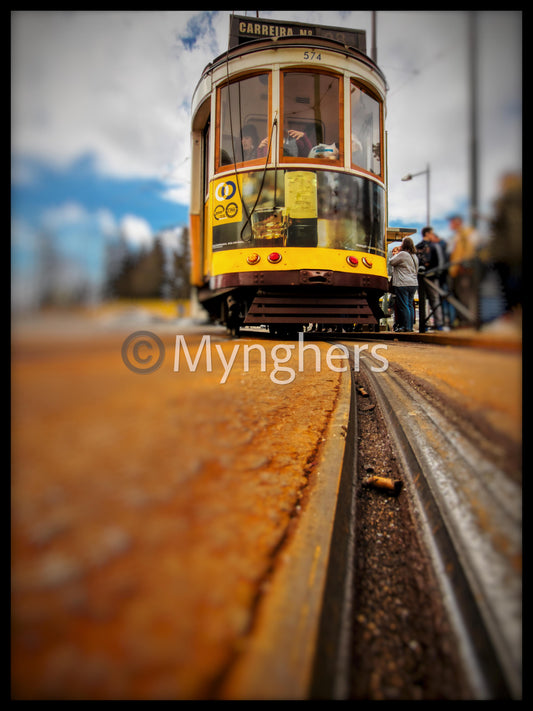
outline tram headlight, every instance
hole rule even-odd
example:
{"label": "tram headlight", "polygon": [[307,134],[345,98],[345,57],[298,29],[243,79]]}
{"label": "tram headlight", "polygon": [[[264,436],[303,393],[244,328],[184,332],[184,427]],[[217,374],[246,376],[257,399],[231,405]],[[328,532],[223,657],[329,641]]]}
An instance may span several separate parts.
{"label": "tram headlight", "polygon": [[367,258],[368,257],[363,257],[362,260],[362,262],[366,268],[372,268],[372,261]]}
{"label": "tram headlight", "polygon": [[257,264],[260,260],[260,255],[256,253],[251,253],[247,258],[247,263],[251,265],[253,265]]}

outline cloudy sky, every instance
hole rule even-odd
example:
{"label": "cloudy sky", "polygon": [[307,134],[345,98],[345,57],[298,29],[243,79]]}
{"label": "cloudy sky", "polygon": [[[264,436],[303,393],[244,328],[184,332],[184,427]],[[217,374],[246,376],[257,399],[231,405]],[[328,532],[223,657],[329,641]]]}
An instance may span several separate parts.
{"label": "cloudy sky", "polygon": [[[12,91],[12,266],[14,279],[30,275],[36,264],[38,237],[45,231],[66,255],[73,267],[97,280],[102,273],[105,244],[120,233],[133,244],[148,244],[155,233],[188,223],[190,100],[204,66],[227,48],[230,11],[118,12],[86,11],[13,11],[11,15]],[[421,228],[426,222],[426,187],[424,175],[402,183],[401,176],[431,168],[431,221],[444,238],[447,234],[446,214],[459,210],[468,215],[470,160],[468,13],[453,11],[403,12],[381,11],[377,13],[377,60],[389,83],[387,116],[389,180],[389,225]],[[480,212],[489,217],[502,173],[521,170],[522,16],[518,11],[477,12],[479,47],[477,69]],[[371,12],[258,11],[261,17],[366,29],[368,53],[371,45]],[[255,16],[255,11],[234,11],[238,14]]]}

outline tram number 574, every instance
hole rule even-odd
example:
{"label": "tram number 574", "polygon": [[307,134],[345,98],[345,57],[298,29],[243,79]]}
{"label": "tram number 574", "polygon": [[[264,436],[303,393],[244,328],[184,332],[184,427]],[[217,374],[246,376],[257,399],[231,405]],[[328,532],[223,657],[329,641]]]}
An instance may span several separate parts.
{"label": "tram number 574", "polygon": [[316,61],[321,61],[322,57],[320,52],[310,51],[305,51],[303,55],[303,59],[307,61],[315,60]]}

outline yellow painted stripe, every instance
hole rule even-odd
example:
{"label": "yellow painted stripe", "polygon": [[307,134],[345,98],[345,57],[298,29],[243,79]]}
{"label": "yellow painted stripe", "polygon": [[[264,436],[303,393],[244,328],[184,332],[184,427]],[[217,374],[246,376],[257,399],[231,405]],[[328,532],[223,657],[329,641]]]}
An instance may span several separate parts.
{"label": "yellow painted stripe", "polygon": [[[316,269],[331,270],[355,274],[362,274],[387,277],[386,258],[364,252],[323,248],[278,248],[239,249],[227,250],[212,253],[211,274],[215,275],[239,272],[272,271],[282,271],[308,269]],[[271,264],[266,257],[274,250],[282,255],[282,260],[277,264]],[[351,255],[356,256],[360,263],[355,267],[348,266],[346,259]],[[260,256],[260,261],[253,265],[248,264],[247,257],[255,253]],[[363,256],[372,263],[371,269],[363,265]]]}

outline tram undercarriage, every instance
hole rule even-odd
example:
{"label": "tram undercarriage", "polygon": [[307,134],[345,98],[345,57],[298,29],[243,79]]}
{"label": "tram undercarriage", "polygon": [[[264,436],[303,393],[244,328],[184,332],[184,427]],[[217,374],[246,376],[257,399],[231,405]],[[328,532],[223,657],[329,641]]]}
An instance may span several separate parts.
{"label": "tram undercarriage", "polygon": [[280,335],[289,334],[304,330],[329,330],[351,332],[362,330],[379,330],[379,320],[385,317],[379,303],[379,299],[383,292],[374,288],[356,292],[352,289],[340,287],[325,289],[315,285],[307,286],[282,286],[258,289],[246,287],[219,290],[215,292],[206,290],[199,292],[199,300],[213,321],[224,324],[232,335],[238,335],[242,327],[253,326],[263,326],[268,328],[269,332]]}

